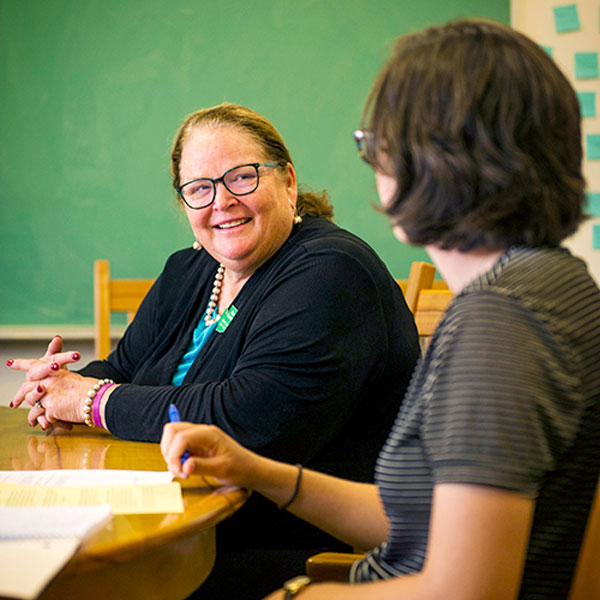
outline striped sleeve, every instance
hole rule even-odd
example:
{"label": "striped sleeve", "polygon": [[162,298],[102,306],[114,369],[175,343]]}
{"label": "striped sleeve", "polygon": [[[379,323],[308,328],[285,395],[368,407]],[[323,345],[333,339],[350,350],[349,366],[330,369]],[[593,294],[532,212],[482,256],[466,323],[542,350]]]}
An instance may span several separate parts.
{"label": "striped sleeve", "polygon": [[444,321],[445,334],[432,356],[432,362],[437,364],[425,386],[422,434],[426,453],[431,459],[433,482],[475,483],[501,487],[535,497],[546,473],[555,468],[557,458],[572,444],[577,433],[583,410],[578,378],[566,370],[567,359],[542,322],[516,299],[487,290],[474,292],[460,299]]}

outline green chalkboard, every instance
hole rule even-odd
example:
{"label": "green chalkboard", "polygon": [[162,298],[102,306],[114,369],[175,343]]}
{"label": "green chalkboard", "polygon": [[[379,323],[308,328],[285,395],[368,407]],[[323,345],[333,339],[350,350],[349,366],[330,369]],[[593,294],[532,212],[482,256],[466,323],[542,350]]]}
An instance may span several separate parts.
{"label": "green chalkboard", "polygon": [[406,277],[411,260],[425,259],[425,252],[396,243],[385,218],[372,209],[375,193],[372,173],[356,156],[350,133],[359,124],[364,98],[394,39],[402,33],[455,17],[482,16],[508,23],[509,0],[239,0],[216,2],[199,0],[1,0],[0,5],[0,240],[0,325],[83,324],[92,323],[92,263],[95,258],[109,258],[115,277],[156,277],[169,254],[193,241],[184,216],[177,207],[169,184],[168,161],[171,137],[186,113],[224,100],[245,104],[264,114],[279,128],[292,153],[300,181],[314,189],[328,188],[336,210],[336,221],[367,240],[378,251],[396,277]]}

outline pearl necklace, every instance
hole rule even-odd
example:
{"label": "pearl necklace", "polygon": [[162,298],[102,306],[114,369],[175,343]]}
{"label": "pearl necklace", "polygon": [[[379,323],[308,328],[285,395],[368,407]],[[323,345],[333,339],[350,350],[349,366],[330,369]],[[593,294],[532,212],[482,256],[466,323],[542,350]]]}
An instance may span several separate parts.
{"label": "pearl necklace", "polygon": [[223,282],[225,268],[223,264],[220,263],[216,273],[210,298],[204,317],[204,323],[207,328],[219,320],[220,316],[216,311],[217,308]]}

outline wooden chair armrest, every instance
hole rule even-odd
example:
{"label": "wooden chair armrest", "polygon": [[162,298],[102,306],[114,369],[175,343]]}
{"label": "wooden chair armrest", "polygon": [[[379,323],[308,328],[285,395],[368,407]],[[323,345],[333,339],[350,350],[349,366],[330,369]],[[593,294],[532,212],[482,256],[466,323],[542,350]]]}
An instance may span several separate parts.
{"label": "wooden chair armrest", "polygon": [[364,556],[364,554],[358,553],[353,554],[349,553],[345,553],[323,552],[309,557],[306,562],[306,574],[314,581],[348,581],[350,568],[353,563]]}

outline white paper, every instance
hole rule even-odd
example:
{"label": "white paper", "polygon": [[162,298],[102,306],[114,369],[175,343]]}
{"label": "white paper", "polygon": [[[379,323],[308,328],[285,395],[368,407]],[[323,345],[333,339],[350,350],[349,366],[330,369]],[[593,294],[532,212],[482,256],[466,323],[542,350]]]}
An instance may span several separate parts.
{"label": "white paper", "polygon": [[0,540],[13,539],[77,537],[81,539],[91,531],[106,523],[112,517],[111,505],[100,505],[98,506],[42,507],[0,507]]}
{"label": "white paper", "polygon": [[36,598],[46,586],[70,559],[78,548],[81,540],[77,537],[71,538],[45,539],[11,540],[0,541],[0,596],[30,600]]}
{"label": "white paper", "polygon": [[174,477],[169,471],[146,471],[101,469],[81,470],[66,470],[0,471],[0,482],[24,485],[50,486],[127,485],[140,484],[151,485],[171,482]]}
{"label": "white paper", "polygon": [[38,596],[44,588],[71,558],[76,551],[84,537],[100,527],[112,517],[110,505],[87,507],[0,507],[0,596],[30,600]]}
{"label": "white paper", "polygon": [[[183,512],[180,484],[172,483],[173,477],[168,471],[91,470],[5,471],[0,471],[0,493],[3,489],[8,498],[0,508],[0,596],[28,600],[35,599],[71,558],[85,536],[105,523],[115,513]],[[19,495],[30,499],[36,506],[10,506],[10,497]],[[70,506],[47,506],[64,502]],[[100,504],[93,506],[80,506],[80,504],[95,504]]]}

